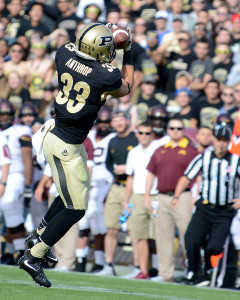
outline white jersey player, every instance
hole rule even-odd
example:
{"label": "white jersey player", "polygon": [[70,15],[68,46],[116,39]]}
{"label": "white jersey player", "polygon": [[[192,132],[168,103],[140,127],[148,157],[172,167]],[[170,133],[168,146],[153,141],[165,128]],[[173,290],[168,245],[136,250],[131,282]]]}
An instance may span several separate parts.
{"label": "white jersey player", "polygon": [[100,271],[102,269],[105,262],[104,258],[103,243],[103,237],[107,230],[104,224],[104,201],[108,193],[113,181],[113,177],[111,173],[107,170],[105,162],[106,162],[107,151],[109,142],[116,134],[111,132],[110,122],[111,120],[111,110],[107,107],[103,107],[99,112],[98,117],[96,121],[96,129],[91,130],[88,136],[92,142],[94,150],[94,163],[92,175],[91,180],[91,187],[89,196],[88,209],[86,213],[88,218],[91,232],[95,237],[95,264],[92,270],[94,272]]}
{"label": "white jersey player", "polygon": [[[3,213],[7,230],[7,247],[9,247],[8,251],[12,254],[17,250],[18,256],[22,256],[25,249],[25,245],[24,243],[25,239],[24,216],[24,200],[22,196],[26,190],[30,188],[32,172],[32,156],[31,133],[30,127],[22,124],[15,124],[4,130],[2,133],[6,138],[11,155],[11,164],[9,168],[9,173],[5,192],[1,200],[1,209]],[[9,106],[9,102],[3,100],[0,105],[0,109],[4,108],[4,106]],[[12,246],[9,244],[12,240]]]}

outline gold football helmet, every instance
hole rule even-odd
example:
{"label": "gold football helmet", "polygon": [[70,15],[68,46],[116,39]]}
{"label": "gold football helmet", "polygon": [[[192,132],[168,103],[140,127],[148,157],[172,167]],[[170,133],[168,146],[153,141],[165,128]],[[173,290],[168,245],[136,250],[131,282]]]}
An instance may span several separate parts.
{"label": "gold football helmet", "polygon": [[83,27],[78,33],[76,39],[76,54],[81,57],[85,59],[94,60],[105,63],[110,63],[114,58],[116,54],[115,49],[115,41],[112,34],[111,30],[104,25],[100,23],[92,23]]}

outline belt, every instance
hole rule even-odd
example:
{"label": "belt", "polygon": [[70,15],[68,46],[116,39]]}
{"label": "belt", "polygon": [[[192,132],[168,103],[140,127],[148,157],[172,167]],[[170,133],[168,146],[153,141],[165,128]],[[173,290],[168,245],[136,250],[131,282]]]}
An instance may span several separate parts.
{"label": "belt", "polygon": [[[163,193],[165,192],[160,192],[160,193],[165,195],[172,196],[174,195],[174,191],[169,191],[171,192],[167,192]],[[186,192],[190,191],[190,189],[185,189],[184,192]]]}
{"label": "belt", "polygon": [[116,185],[124,187],[126,186],[126,184],[119,182],[115,182]]}
{"label": "belt", "polygon": [[202,200],[202,204],[205,206],[207,206],[213,208],[224,208],[231,207],[232,205],[232,203],[229,203],[225,205],[221,205],[215,204],[210,203],[207,199],[203,199],[205,200]]}

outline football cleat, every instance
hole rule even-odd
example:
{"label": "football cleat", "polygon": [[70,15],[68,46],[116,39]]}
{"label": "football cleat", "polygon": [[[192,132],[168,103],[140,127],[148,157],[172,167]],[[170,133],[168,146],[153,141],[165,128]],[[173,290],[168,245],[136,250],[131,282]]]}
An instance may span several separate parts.
{"label": "football cleat", "polygon": [[[27,249],[30,249],[39,242],[39,235],[36,230],[35,228],[31,235],[28,236],[25,241],[25,246],[26,244]],[[49,262],[50,263],[56,264],[58,261],[58,260],[52,252],[50,248],[45,254],[43,258],[45,260]]]}
{"label": "football cleat", "polygon": [[78,261],[78,259],[76,260],[75,267],[73,270],[73,271],[80,272],[86,272],[86,265],[87,261],[86,257],[82,257],[81,260],[81,261],[82,262]]}
{"label": "football cleat", "polygon": [[91,273],[95,273],[100,271],[103,270],[104,266],[98,264],[94,264],[92,267],[91,271],[89,272]]}
{"label": "football cleat", "polygon": [[42,260],[43,259],[33,257],[30,253],[30,250],[27,250],[25,255],[20,258],[18,262],[19,267],[27,272],[33,279],[33,280],[41,286],[47,287],[47,288],[51,287],[51,283],[48,279],[44,273],[41,262]]}

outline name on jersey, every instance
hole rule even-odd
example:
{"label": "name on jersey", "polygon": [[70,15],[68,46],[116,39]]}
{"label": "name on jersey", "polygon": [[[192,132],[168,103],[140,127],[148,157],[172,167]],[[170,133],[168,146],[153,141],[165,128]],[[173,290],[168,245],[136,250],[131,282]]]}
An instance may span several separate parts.
{"label": "name on jersey", "polygon": [[85,76],[86,76],[90,73],[92,72],[92,68],[90,68],[81,63],[80,63],[72,58],[68,60],[65,65],[69,68]]}

